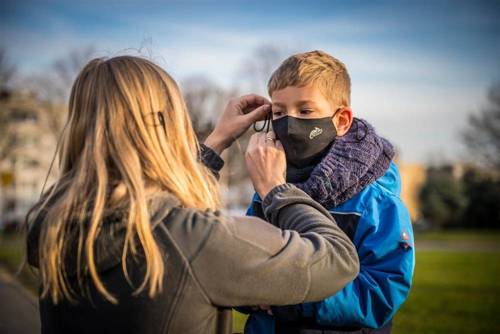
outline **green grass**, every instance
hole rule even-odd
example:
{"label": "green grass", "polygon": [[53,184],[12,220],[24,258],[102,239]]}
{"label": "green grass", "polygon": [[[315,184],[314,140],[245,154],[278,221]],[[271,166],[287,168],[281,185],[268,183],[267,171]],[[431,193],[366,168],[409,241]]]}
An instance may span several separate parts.
{"label": "green grass", "polygon": [[0,235],[0,264],[2,265],[18,278],[26,288],[35,294],[37,293],[38,285],[38,279],[26,264],[20,271],[20,265],[23,261],[24,252],[23,251],[23,239],[19,234],[9,233],[8,234],[1,232]]}
{"label": "green grass", "polygon": [[500,230],[448,230],[444,231],[440,230],[441,231],[434,231],[419,233],[414,234],[417,241],[440,241],[463,242],[463,241],[470,242],[483,242],[500,243]]}
{"label": "green grass", "polygon": [[12,233],[0,233],[0,259],[1,263],[11,268],[18,266],[22,259],[23,254],[22,247],[22,239],[20,235]]}
{"label": "green grass", "polygon": [[394,333],[430,333],[500,333],[500,252],[476,252],[472,253],[464,252],[417,252],[417,257],[414,284],[408,299],[395,318],[394,325]]}

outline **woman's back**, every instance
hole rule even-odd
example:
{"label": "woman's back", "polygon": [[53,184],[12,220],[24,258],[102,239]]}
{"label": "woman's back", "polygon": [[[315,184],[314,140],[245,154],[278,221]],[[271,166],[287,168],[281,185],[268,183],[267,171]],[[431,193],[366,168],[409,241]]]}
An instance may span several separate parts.
{"label": "woman's back", "polygon": [[[118,299],[118,304],[113,304],[101,295],[92,283],[87,280],[83,289],[79,286],[76,269],[77,263],[75,247],[71,249],[65,258],[65,262],[69,282],[74,292],[75,300],[71,301],[66,299],[55,305],[50,298],[43,298],[39,301],[42,321],[42,333],[212,333],[229,332],[216,327],[227,322],[230,326],[230,319],[219,319],[217,309],[212,306],[194,281],[190,268],[189,259],[194,255],[189,253],[189,248],[194,249],[199,248],[202,240],[207,238],[207,224],[197,224],[197,234],[187,226],[194,223],[188,216],[193,214],[192,210],[179,208],[177,199],[167,193],[158,193],[148,202],[151,215],[155,238],[162,252],[166,272],[162,291],[152,298],[144,291],[138,294],[133,293],[143,280],[145,272],[144,257],[140,252],[135,259],[127,259],[128,278],[124,275],[121,256],[125,238],[125,229],[123,212],[114,212],[104,218],[103,228],[95,242],[96,252],[96,264],[100,277],[111,294]],[[39,229],[32,229],[28,238],[29,263],[38,268],[38,245]],[[226,317],[231,315],[230,311],[226,311]]]}
{"label": "woman's back", "polygon": [[[275,218],[274,224],[296,229],[297,231],[284,231],[259,219],[251,217],[227,217],[212,211],[203,212],[178,206],[178,201],[167,193],[158,193],[149,203],[155,237],[162,253],[166,270],[161,292],[152,298],[144,292],[134,296],[134,291],[144,277],[145,265],[140,255],[134,260],[130,258],[127,264],[131,286],[123,273],[121,259],[124,231],[116,213],[105,219],[100,236],[96,241],[96,262],[101,279],[109,290],[118,300],[118,304],[109,303],[89,282],[85,297],[78,285],[75,268],[76,258],[71,252],[65,257],[69,281],[77,296],[75,303],[65,300],[56,305],[48,298],[41,299],[40,306],[43,333],[231,333],[231,306],[266,304],[290,304],[319,299],[323,296],[335,293],[357,273],[356,255],[347,238],[332,221],[324,210],[301,191],[290,184],[274,191],[281,196],[273,196],[264,207],[266,212],[283,210],[279,219]],[[28,245],[30,265],[37,266],[37,229],[32,229]],[[302,235],[307,230],[331,236],[326,244],[318,234]],[[306,215],[310,219],[316,217],[316,226],[312,230],[305,220]],[[343,254],[343,258],[336,258],[336,254]]]}

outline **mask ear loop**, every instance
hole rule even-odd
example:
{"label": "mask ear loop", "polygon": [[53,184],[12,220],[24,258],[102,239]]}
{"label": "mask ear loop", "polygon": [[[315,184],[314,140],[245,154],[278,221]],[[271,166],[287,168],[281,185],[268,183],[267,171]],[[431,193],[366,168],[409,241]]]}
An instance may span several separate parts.
{"label": "mask ear loop", "polygon": [[[368,129],[367,125],[364,120],[358,119],[359,118],[354,118],[354,122],[356,123],[356,139],[358,142],[363,140],[367,135],[367,129]],[[365,130],[363,131],[359,131],[361,130],[359,124],[360,122],[364,127]],[[362,133],[361,135],[359,134]]]}
{"label": "mask ear loop", "polygon": [[[340,107],[336,109],[336,110],[332,116],[332,122],[338,112],[344,108],[345,107],[341,106]],[[336,132],[337,130],[334,122],[333,125],[335,129]]]}
{"label": "mask ear loop", "polygon": [[255,132],[261,132],[265,129],[266,132],[269,132],[272,118],[272,114],[269,112],[266,116],[263,126],[259,129],[256,127],[257,122],[253,123],[253,128]]}

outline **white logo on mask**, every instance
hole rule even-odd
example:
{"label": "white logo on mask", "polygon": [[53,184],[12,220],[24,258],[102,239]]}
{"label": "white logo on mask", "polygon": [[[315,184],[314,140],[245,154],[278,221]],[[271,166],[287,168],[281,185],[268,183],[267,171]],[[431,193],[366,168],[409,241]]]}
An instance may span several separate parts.
{"label": "white logo on mask", "polygon": [[322,133],[324,131],[320,128],[316,127],[310,132],[309,137],[312,140],[313,139]]}

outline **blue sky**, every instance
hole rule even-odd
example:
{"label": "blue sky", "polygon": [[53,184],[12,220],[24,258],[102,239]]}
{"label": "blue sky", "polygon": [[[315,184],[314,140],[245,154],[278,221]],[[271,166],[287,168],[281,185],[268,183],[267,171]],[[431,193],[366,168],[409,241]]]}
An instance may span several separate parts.
{"label": "blue sky", "polygon": [[431,160],[456,160],[466,157],[458,133],[466,124],[468,114],[478,111],[485,102],[486,91],[492,83],[500,80],[500,1],[279,1],[233,1],[229,2],[193,1],[77,1],[2,1],[0,5],[0,45],[6,45],[10,56],[23,73],[39,72],[50,67],[52,62],[72,50],[91,45],[95,46],[97,56],[112,56],[141,48],[178,80],[194,75],[205,75],[220,85],[228,87],[239,83],[242,64],[259,45],[275,45],[290,52],[320,49],[329,52],[347,65],[352,78],[352,103],[355,114],[372,122],[380,132],[394,142],[401,152],[402,160],[410,162],[425,162]]}

